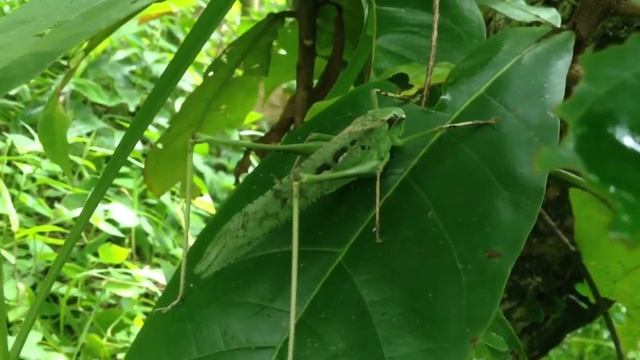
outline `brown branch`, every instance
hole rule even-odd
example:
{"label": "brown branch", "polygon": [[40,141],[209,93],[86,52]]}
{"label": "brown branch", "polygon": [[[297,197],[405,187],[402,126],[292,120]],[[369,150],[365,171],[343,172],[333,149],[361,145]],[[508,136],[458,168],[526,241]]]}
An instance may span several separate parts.
{"label": "brown branch", "polygon": [[300,1],[297,9],[298,29],[298,60],[296,68],[297,72],[294,114],[294,126],[299,126],[302,122],[307,111],[310,106],[311,94],[313,87],[314,74],[316,51],[316,40],[318,5],[318,0],[309,0],[305,1]]}
{"label": "brown branch", "polygon": [[330,2],[325,3],[331,5],[335,8],[336,12],[334,27],[334,33],[332,46],[332,50],[327,63],[312,92],[310,105],[312,105],[316,102],[324,99],[328,94],[335,84],[342,69],[343,65],[343,58],[345,46],[345,25],[342,6],[336,3]]}
{"label": "brown branch", "polygon": [[428,100],[429,93],[434,69],[435,65],[437,46],[438,32],[439,28],[440,6],[440,0],[433,0],[432,21],[432,29],[430,45],[430,51],[423,93],[422,95],[421,106],[425,107]]}
{"label": "brown branch", "polygon": [[635,17],[640,16],[640,5],[633,3],[629,1],[621,1],[617,6],[615,9],[616,16],[617,15],[628,17]]}
{"label": "brown branch", "polygon": [[569,27],[576,33],[575,54],[577,56],[584,52],[588,45],[591,37],[601,23],[610,13],[616,9],[622,0],[583,0],[580,1],[569,22]]}
{"label": "brown branch", "polygon": [[621,342],[614,323],[608,311],[607,305],[590,273],[582,261],[580,253],[572,244],[570,240],[553,220],[545,210],[541,208],[540,213],[545,221],[552,229],[557,236],[566,244],[569,249],[579,260],[580,268],[587,285],[594,297],[594,298],[609,331],[615,348],[618,360],[625,360],[626,358]]}
{"label": "brown branch", "polygon": [[[345,46],[345,27],[342,7],[338,4],[328,2],[325,4],[334,5],[336,12],[334,34],[332,50],[327,63],[315,87],[311,90],[309,98],[309,108],[314,103],[325,98],[337,80],[343,64],[343,57]],[[300,88],[297,88],[296,93],[288,99],[278,120],[265,135],[256,141],[260,143],[278,143],[295,123],[295,112],[297,104],[297,94]],[[252,150],[246,150],[242,158],[236,166],[234,173],[237,184],[240,176],[247,172],[251,164],[250,157]],[[269,153],[265,151],[257,151],[258,156],[263,157]],[[307,114],[305,109],[302,119]]]}
{"label": "brown branch", "polygon": [[568,98],[573,92],[574,87],[578,84],[582,76],[582,72],[581,67],[578,61],[579,57],[587,48],[593,35],[603,20],[620,6],[623,0],[580,0],[568,23],[568,27],[574,31],[576,38],[574,48],[574,54],[570,70],[567,76],[567,85],[565,91],[565,98]]}

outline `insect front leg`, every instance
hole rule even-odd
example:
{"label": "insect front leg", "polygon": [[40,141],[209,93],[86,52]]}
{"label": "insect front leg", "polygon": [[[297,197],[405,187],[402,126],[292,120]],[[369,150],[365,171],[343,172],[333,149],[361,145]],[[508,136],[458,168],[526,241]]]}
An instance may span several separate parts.
{"label": "insect front leg", "polygon": [[297,166],[295,166],[291,176],[292,190],[292,241],[291,274],[290,303],[289,332],[287,360],[293,360],[295,340],[295,330],[297,310],[297,292],[298,278],[299,256],[299,236],[300,182]]}

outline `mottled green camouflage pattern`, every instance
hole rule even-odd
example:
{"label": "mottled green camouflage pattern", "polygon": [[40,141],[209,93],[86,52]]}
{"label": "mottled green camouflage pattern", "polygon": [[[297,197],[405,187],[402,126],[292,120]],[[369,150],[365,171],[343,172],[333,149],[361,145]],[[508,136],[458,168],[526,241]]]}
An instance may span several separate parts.
{"label": "mottled green camouflage pattern", "polygon": [[270,232],[290,219],[292,215],[292,184],[293,176],[302,180],[299,202],[301,211],[318,199],[335,191],[358,177],[357,175],[347,177],[304,184],[305,174],[324,175],[348,170],[363,164],[372,164],[370,175],[375,175],[377,169],[381,170],[388,161],[393,140],[399,137],[402,130],[402,121],[405,116],[400,108],[383,108],[370,111],[357,118],[346,128],[298,164],[290,175],[278,181],[276,185],[232,217],[216,234],[195,267],[195,273],[202,277],[208,277],[224,267],[239,260],[246,255]]}

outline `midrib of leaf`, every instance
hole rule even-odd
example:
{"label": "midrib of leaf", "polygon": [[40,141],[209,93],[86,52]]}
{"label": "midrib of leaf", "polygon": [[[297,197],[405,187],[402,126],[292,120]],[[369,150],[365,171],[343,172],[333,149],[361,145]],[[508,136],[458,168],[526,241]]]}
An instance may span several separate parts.
{"label": "midrib of leaf", "polygon": [[[338,251],[338,255],[335,261],[328,269],[323,277],[318,282],[309,299],[296,318],[296,324],[304,313],[324,284],[329,278],[339,263],[341,263],[345,255],[358,237],[364,230],[367,224],[371,222],[374,216],[374,211],[371,211],[362,224],[351,238],[347,242],[342,251]],[[446,124],[450,124],[474,101],[481,95],[498,79],[535,47],[540,43],[540,39],[522,51],[498,71],[466,101],[460,107],[456,112],[452,114]],[[386,200],[404,180],[415,166],[425,155],[434,143],[442,136],[442,131],[433,136],[431,140],[406,168],[404,172],[398,177],[398,181],[385,193],[381,200],[381,207]],[[284,334],[282,341],[272,356],[272,360],[275,360],[283,347],[288,336],[288,332]]]}

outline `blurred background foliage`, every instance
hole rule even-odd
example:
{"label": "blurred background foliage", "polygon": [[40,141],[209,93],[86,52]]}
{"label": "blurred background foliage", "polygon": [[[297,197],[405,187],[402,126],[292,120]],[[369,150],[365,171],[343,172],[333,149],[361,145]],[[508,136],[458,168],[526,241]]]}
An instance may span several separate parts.
{"label": "blurred background foliage", "polygon": [[[19,325],[34,297],[32,290],[56,257],[52,246],[60,245],[83,205],[84,200],[141,103],[195,21],[206,2],[199,0],[176,0],[155,4],[137,15],[100,44],[81,64],[73,79],[63,91],[63,102],[72,120],[68,133],[73,172],[67,177],[56,164],[45,157],[36,133],[37,121],[51,93],[68,71],[73,54],[59,59],[41,75],[0,99],[0,191],[4,200],[0,204],[2,229],[5,284],[10,330]],[[91,221],[92,226],[85,231],[83,241],[63,271],[64,278],[54,287],[43,315],[31,333],[22,355],[27,359],[104,358],[121,358],[174,271],[181,255],[180,243],[184,224],[181,208],[184,202],[177,188],[159,197],[151,195],[143,183],[143,157],[141,150],[157,139],[186,97],[202,79],[205,68],[231,41],[269,12],[284,9],[284,0],[263,2],[262,7],[246,11],[237,3],[188,71],[146,135],[145,144],[140,143]],[[242,153],[236,150],[221,147],[213,158],[196,155],[197,183],[204,193],[194,201],[190,233],[199,233],[208,217],[233,188],[234,180],[232,170]],[[19,0],[1,0],[0,16],[6,15],[27,1]],[[262,115],[253,113],[245,130],[260,132]],[[230,130],[226,135],[236,138],[238,130]]]}
{"label": "blurred background foliage", "polygon": [[[72,119],[68,133],[73,172],[67,175],[44,155],[36,133],[37,121],[53,89],[68,72],[74,54],[61,58],[39,76],[0,99],[0,208],[3,239],[0,257],[4,257],[5,293],[7,300],[10,331],[19,324],[34,297],[33,289],[55,257],[52,247],[60,245],[83,204],[85,198],[139,106],[189,30],[205,4],[204,0],[174,0],[155,4],[133,18],[104,41],[81,63],[76,74],[63,92],[64,104]],[[288,8],[285,0],[262,0],[258,6],[252,1],[237,2],[184,77],[146,135],[145,144],[139,144],[92,220],[72,261],[65,266],[64,277],[54,288],[44,313],[31,333],[23,354],[25,359],[122,358],[175,269],[181,255],[180,243],[184,226],[181,208],[184,202],[177,187],[157,198],[143,184],[143,149],[158,139],[189,93],[202,81],[206,67],[227,45],[269,12]],[[190,231],[196,235],[234,186],[233,168],[242,155],[241,151],[227,148],[214,149],[215,157],[196,154],[196,184],[203,194],[195,200]],[[599,320],[570,336],[549,355],[548,359],[612,359],[615,353],[606,326]],[[277,92],[269,102],[249,114],[242,129],[226,131],[225,135],[235,139],[240,133],[260,135],[273,117],[269,103],[281,103],[287,96]],[[26,0],[0,0],[0,16],[9,14]],[[611,310],[617,322],[624,322],[624,309],[618,305]],[[640,359],[640,355],[632,353],[630,358]]]}

